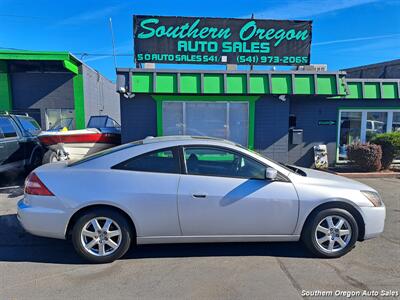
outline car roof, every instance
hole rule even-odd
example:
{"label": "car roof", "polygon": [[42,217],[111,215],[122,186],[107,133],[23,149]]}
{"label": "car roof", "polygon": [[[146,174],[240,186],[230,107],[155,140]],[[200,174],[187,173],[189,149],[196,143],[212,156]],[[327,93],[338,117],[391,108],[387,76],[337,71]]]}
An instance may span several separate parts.
{"label": "car roof", "polygon": [[18,114],[6,113],[2,112],[1,114],[0,112],[0,116],[5,117],[27,117],[32,118],[31,116],[24,114]]}
{"label": "car roof", "polygon": [[[241,145],[228,140],[205,136],[188,136],[180,135],[178,136],[167,136],[155,137],[149,136],[144,139],[131,142],[107,149],[87,156],[80,160],[68,162],[68,166],[71,167],[86,168],[88,163],[90,168],[110,168],[115,165],[136,156],[165,148],[180,146],[189,146],[194,145],[198,146],[202,145],[207,146],[231,146],[232,150],[236,150],[241,152],[246,151],[246,154],[254,158],[256,155],[259,160],[260,156]],[[291,171],[283,167],[271,160],[261,156],[261,158],[268,162],[268,164],[285,174]],[[47,168],[43,166],[40,168]]]}
{"label": "car roof", "polygon": [[142,140],[143,144],[147,144],[163,142],[182,141],[214,141],[227,143],[233,145],[237,145],[237,144],[231,141],[223,139],[213,137],[203,136],[194,136],[178,135],[176,136],[161,136],[157,137],[149,136]]}

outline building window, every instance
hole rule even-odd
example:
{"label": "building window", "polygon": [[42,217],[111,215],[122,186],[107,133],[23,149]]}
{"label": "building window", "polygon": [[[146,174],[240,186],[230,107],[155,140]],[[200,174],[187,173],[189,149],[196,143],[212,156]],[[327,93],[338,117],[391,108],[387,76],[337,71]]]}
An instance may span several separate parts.
{"label": "building window", "polygon": [[73,109],[46,109],[46,129],[59,130],[64,129],[62,128],[67,128],[68,130],[75,129],[75,113]]}
{"label": "building window", "polygon": [[226,139],[230,140],[245,146],[248,146],[249,116],[249,106],[248,102],[224,102],[220,101],[216,102],[198,101],[163,101],[163,113],[162,117],[163,121],[163,135],[181,135],[208,136]]}
{"label": "building window", "polygon": [[400,112],[393,112],[392,125],[392,132],[400,132]]}
{"label": "building window", "polygon": [[387,117],[388,113],[386,112],[370,111],[367,112],[366,127],[366,142],[368,142],[372,140],[377,134],[379,134],[387,132]]}
{"label": "building window", "polygon": [[354,143],[365,143],[370,141],[378,134],[395,131],[400,131],[400,110],[368,109],[363,110],[353,109],[339,110],[338,141],[338,150],[337,162],[347,162],[347,146]]}

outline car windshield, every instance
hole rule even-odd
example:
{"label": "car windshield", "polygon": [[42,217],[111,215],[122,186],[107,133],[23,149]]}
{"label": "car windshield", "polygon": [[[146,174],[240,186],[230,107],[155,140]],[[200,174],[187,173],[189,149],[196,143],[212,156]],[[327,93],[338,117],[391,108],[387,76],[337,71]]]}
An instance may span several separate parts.
{"label": "car windshield", "polygon": [[54,125],[50,127],[49,131],[50,130],[62,130],[63,128],[67,128],[69,131],[71,128],[71,126],[73,122],[73,118],[65,118],[61,119],[58,119]]}
{"label": "car windshield", "polygon": [[41,129],[41,128],[37,122],[33,118],[26,116],[16,116],[20,124],[24,130],[26,132],[32,135],[37,135],[40,133]]}
{"label": "car windshield", "polygon": [[126,149],[132,147],[143,144],[143,140],[138,140],[140,141],[136,141],[129,143],[106,149],[87,156],[79,160],[73,161],[68,162],[68,166],[75,166],[100,157]]}
{"label": "car windshield", "polygon": [[119,128],[120,126],[116,121],[111,118],[107,116],[91,116],[89,121],[87,125],[87,128]]}
{"label": "car windshield", "polygon": [[298,170],[300,170],[293,166],[289,166],[285,164],[278,162],[266,156],[261,153],[247,148],[242,146],[243,145],[237,144],[235,145],[239,147],[240,147],[246,150],[256,154],[261,157],[266,159],[278,165],[283,168],[289,172],[298,174]]}

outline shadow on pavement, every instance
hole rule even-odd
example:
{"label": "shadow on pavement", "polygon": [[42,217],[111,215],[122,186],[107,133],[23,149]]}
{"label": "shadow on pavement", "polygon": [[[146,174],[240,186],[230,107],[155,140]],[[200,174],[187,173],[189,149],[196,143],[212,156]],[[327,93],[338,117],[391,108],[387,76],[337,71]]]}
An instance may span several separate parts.
{"label": "shadow on pavement", "polygon": [[9,199],[10,198],[15,198],[20,196],[23,195],[23,189],[24,181],[26,177],[26,172],[20,172],[14,171],[16,172],[8,172],[0,173],[0,194],[7,194]]}
{"label": "shadow on pavement", "polygon": [[262,256],[283,257],[312,258],[312,257],[300,242],[286,242],[256,243],[212,243],[190,244],[177,244],[143,245],[139,246],[134,250],[125,255],[124,259],[128,259],[133,258],[137,259],[150,258],[167,258],[190,257],[207,257],[230,256]]}
{"label": "shadow on pavement", "polygon": [[[227,243],[191,244],[141,245],[130,251],[125,255],[123,259],[169,258],[231,256],[261,256],[310,258],[311,256],[301,243],[292,242],[290,243]],[[32,235],[24,231],[19,223],[15,214],[9,214],[0,216],[0,261],[19,262],[55,263],[60,264],[85,264],[85,261],[75,254],[72,244],[68,241],[38,237]]]}
{"label": "shadow on pavement", "polygon": [[64,264],[80,264],[85,263],[82,259],[75,254],[72,244],[64,240],[52,239],[34,236],[25,231],[19,223],[15,214],[0,215],[0,261],[29,262],[55,263]]}

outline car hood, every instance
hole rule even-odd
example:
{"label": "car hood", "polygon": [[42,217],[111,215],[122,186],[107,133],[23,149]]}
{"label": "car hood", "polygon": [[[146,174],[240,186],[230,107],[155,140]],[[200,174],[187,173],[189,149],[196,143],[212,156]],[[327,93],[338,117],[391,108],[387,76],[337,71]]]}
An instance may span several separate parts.
{"label": "car hood", "polygon": [[376,192],[375,190],[367,185],[357,181],[341,176],[337,175],[324,171],[320,171],[312,169],[307,168],[295,167],[304,172],[308,176],[303,176],[295,174],[291,174],[290,178],[295,180],[294,175],[297,178],[302,177],[301,179],[308,183],[313,184],[324,186],[343,188],[358,190],[372,191]]}

